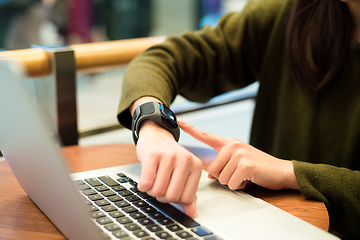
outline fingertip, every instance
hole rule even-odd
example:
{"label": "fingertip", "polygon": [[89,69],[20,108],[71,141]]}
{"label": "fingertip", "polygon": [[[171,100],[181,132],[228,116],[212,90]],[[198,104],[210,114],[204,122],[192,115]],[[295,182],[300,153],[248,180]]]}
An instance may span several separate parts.
{"label": "fingertip", "polygon": [[143,184],[142,183],[141,179],[137,185],[137,189],[142,192],[145,192],[149,190],[150,188]]}
{"label": "fingertip", "polygon": [[208,178],[211,179],[215,179],[215,177],[209,173],[208,174]]}
{"label": "fingertip", "polygon": [[196,200],[195,200],[189,204],[182,204],[183,209],[186,215],[188,215],[190,217],[194,217],[196,214]]}
{"label": "fingertip", "polygon": [[183,131],[187,132],[187,128],[188,129],[190,125],[188,123],[181,119],[178,119],[177,122],[179,126]]}
{"label": "fingertip", "polygon": [[183,120],[178,118],[177,121],[180,126],[185,126],[187,123]]}
{"label": "fingertip", "polygon": [[149,191],[152,187],[155,181],[155,177],[153,177],[151,173],[145,172],[141,174],[139,181],[137,185],[137,187],[140,191],[145,192]]}
{"label": "fingertip", "polygon": [[157,165],[152,164],[146,161],[142,162],[142,169],[141,174],[137,187],[140,191],[145,192],[149,191],[153,186],[153,185],[155,182],[156,173],[156,169]]}

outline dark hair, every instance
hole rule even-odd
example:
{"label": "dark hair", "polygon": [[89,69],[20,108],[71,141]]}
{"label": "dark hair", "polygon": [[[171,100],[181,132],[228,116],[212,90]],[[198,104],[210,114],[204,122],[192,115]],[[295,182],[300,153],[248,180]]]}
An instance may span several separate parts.
{"label": "dark hair", "polygon": [[317,93],[330,81],[339,73],[343,66],[347,53],[351,27],[350,14],[346,4],[338,0],[296,0],[288,22],[286,38],[286,57],[291,76],[297,82],[305,89],[310,92]]}

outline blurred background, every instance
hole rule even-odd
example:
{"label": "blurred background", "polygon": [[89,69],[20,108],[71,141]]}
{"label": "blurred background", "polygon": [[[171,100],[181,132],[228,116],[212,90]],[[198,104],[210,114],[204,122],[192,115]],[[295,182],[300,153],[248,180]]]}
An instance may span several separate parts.
{"label": "blurred background", "polygon": [[8,50],[15,49],[27,48],[34,44],[42,45],[63,44],[71,44],[133,38],[163,35],[179,34],[186,30],[195,30],[201,28],[204,24],[211,25],[216,25],[220,16],[227,12],[241,10],[245,4],[247,0],[0,0],[0,48]]}
{"label": "blurred background", "polygon": [[[0,51],[29,48],[33,45],[66,45],[145,37],[151,36],[178,35],[185,31],[199,29],[204,25],[216,25],[220,17],[228,11],[241,11],[248,0],[0,0]],[[117,69],[101,73],[85,74],[78,74],[77,81],[78,124],[80,132],[88,132],[96,128],[104,128],[118,124],[116,118],[117,109],[121,91],[122,77],[124,69]],[[218,114],[211,110],[200,113],[193,113],[182,118],[189,121],[194,125],[206,131],[211,129],[214,134],[237,137],[247,143],[251,123],[254,102],[244,102],[239,106],[225,106],[217,110],[228,116],[220,119]],[[132,141],[130,131],[124,129],[119,132],[106,133],[107,135],[98,134],[94,136],[83,137],[80,141],[82,145]],[[234,130],[229,127],[231,119],[242,126],[242,130],[234,134]],[[180,107],[187,102],[180,97],[174,102],[174,108]],[[200,145],[184,135],[181,140],[187,144]],[[234,107],[243,110],[234,115]],[[214,125],[218,126],[214,133]]]}

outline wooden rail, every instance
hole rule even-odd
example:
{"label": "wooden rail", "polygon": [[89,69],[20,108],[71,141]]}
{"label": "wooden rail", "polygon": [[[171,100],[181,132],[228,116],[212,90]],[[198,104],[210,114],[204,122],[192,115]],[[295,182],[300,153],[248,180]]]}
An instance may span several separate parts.
{"label": "wooden rail", "polygon": [[76,73],[81,72],[91,72],[104,71],[111,68],[120,67],[126,65],[141,52],[154,45],[163,42],[166,37],[163,36],[159,37],[152,37],[122,40],[94,43],[71,45],[65,49],[49,48],[37,48],[17,50],[0,52],[0,59],[5,60],[9,59],[21,62],[23,66],[26,77],[44,77],[49,75],[53,75],[55,79],[55,86],[56,90],[55,99],[56,104],[55,107],[57,122],[58,133],[62,143],[66,146],[77,144],[79,135],[78,133],[76,103]]}
{"label": "wooden rail", "polygon": [[[131,61],[137,55],[151,46],[163,42],[166,38],[162,36],[160,37],[152,37],[132,39],[121,40],[104,42],[73,45],[69,47],[73,49],[75,54],[76,66],[78,72],[93,72],[118,66],[125,65]],[[24,63],[27,78],[28,77],[38,77],[50,75],[52,66],[50,53],[45,51],[42,49],[23,49],[21,50],[16,50],[0,52],[0,59],[13,58],[18,59]]]}

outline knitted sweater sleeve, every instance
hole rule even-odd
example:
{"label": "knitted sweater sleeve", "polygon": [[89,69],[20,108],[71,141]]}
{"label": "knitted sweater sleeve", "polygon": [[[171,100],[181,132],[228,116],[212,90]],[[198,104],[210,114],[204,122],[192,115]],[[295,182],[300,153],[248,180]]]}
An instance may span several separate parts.
{"label": "knitted sweater sleeve", "polygon": [[343,235],[341,239],[359,239],[360,235],[360,230],[359,226],[360,220],[360,171],[353,171],[346,168],[342,168],[324,164],[315,164],[297,161],[293,161],[296,178],[302,194],[307,198],[311,198],[325,203],[329,214],[330,224],[329,230],[337,235]]}
{"label": "knitted sweater sleeve", "polygon": [[262,63],[262,59],[266,49],[268,39],[277,16],[284,2],[283,0],[255,0],[248,3],[243,12],[230,13],[223,16],[216,28],[207,26],[197,32],[187,32],[179,36],[169,37],[164,43],[151,47],[133,60],[127,68],[124,78],[120,103],[118,111],[118,120],[124,126],[130,129],[130,114],[127,108],[137,99],[144,96],[151,96],[157,98],[168,106],[178,93],[191,101],[206,102],[211,98],[225,92],[246,86],[257,80]]}

